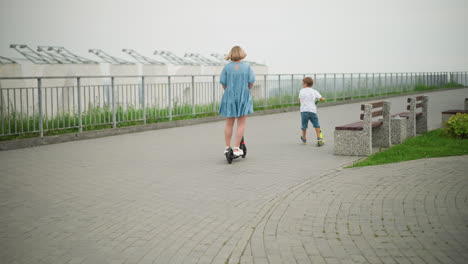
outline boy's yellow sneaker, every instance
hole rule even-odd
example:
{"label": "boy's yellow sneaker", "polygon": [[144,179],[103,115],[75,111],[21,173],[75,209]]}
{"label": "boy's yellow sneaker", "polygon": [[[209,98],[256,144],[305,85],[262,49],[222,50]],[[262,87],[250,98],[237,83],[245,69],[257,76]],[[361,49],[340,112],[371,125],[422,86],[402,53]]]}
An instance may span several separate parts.
{"label": "boy's yellow sneaker", "polygon": [[318,139],[317,137],[317,144],[319,147],[324,145],[325,141],[323,137],[319,137]]}

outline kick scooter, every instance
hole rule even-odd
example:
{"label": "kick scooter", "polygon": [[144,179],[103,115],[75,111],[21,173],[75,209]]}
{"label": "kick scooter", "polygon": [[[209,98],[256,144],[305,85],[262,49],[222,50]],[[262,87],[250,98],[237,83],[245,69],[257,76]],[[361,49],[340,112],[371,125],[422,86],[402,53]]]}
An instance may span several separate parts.
{"label": "kick scooter", "polygon": [[225,155],[228,163],[231,164],[233,160],[238,158],[240,157],[245,158],[247,153],[247,149],[245,144],[244,137],[243,137],[240,144],[239,148],[243,150],[243,155],[239,156],[234,155],[234,152],[232,148],[228,148],[228,149]]}

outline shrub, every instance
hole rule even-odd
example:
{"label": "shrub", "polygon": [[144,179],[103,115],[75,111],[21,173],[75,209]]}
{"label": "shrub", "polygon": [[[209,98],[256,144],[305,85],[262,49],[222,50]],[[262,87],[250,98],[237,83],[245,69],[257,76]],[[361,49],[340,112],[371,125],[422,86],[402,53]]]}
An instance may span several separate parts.
{"label": "shrub", "polygon": [[448,133],[454,136],[464,138],[468,138],[468,114],[465,114],[459,113],[455,115],[451,116],[447,122],[447,129]]}

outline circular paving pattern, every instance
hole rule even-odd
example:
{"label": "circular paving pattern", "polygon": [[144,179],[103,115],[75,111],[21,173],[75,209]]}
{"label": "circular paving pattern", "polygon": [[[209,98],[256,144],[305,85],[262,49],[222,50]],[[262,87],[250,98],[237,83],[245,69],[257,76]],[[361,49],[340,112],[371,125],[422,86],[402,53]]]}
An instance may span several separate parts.
{"label": "circular paving pattern", "polygon": [[388,165],[340,170],[326,175],[321,178],[308,181],[284,196],[281,201],[273,205],[262,221],[258,223],[241,258],[241,263],[468,263],[468,156],[432,159],[406,162]]}

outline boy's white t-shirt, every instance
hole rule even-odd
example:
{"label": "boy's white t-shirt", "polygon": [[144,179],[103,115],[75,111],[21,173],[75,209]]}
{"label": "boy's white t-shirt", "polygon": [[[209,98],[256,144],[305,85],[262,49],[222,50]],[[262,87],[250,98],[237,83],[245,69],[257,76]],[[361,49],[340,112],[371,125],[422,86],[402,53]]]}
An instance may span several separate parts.
{"label": "boy's white t-shirt", "polygon": [[303,88],[300,90],[299,97],[301,105],[300,107],[300,111],[303,112],[311,112],[315,113],[317,112],[317,108],[315,102],[321,98],[322,97],[320,93],[314,89],[309,87],[307,88]]}

